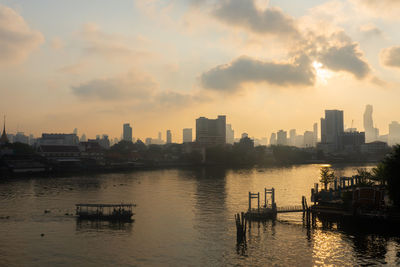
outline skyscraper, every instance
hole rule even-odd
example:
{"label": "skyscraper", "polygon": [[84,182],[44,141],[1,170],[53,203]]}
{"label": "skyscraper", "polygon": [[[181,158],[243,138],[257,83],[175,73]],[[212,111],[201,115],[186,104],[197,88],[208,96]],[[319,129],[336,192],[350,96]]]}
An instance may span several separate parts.
{"label": "skyscraper", "polygon": [[232,128],[231,124],[226,124],[226,143],[231,144],[235,143],[234,142],[234,130]]}
{"label": "skyscraper", "polygon": [[129,123],[125,123],[124,125],[123,123],[123,140],[132,142],[132,128]]}
{"label": "skyscraper", "polygon": [[316,145],[318,141],[318,123],[314,123],[313,128],[313,146],[317,146]]}
{"label": "skyscraper", "polygon": [[170,130],[167,130],[166,133],[166,142],[167,144],[171,144],[172,142],[172,135]]}
{"label": "skyscraper", "polygon": [[296,131],[295,129],[291,129],[289,132],[289,140],[288,145],[295,146],[296,140]]}
{"label": "skyscraper", "polygon": [[372,142],[378,140],[378,138],[379,134],[378,129],[374,128],[373,121],[373,116],[372,118],[373,110],[373,106],[371,105],[366,105],[366,106],[363,118],[366,142]]}
{"label": "skyscraper", "polygon": [[196,119],[196,142],[202,145],[210,146],[221,145],[226,145],[226,116],[219,115],[217,119],[208,119],[204,117],[199,117],[201,118]]}
{"label": "skyscraper", "polygon": [[339,110],[325,110],[325,118],[321,118],[321,144],[330,144],[333,150],[337,150],[341,148],[341,140],[340,136],[344,133],[343,111]]}
{"label": "skyscraper", "polygon": [[287,145],[287,132],[282,130],[279,130],[277,134],[277,145]]}
{"label": "skyscraper", "polygon": [[272,133],[270,137],[269,143],[271,144],[269,145],[276,145],[277,144],[276,133]]}
{"label": "skyscraper", "polygon": [[389,123],[389,129],[388,144],[391,146],[398,144],[400,144],[400,125],[397,121],[393,121],[390,125]]}
{"label": "skyscraper", "polygon": [[193,142],[192,141],[192,128],[187,128],[183,129],[183,143]]}

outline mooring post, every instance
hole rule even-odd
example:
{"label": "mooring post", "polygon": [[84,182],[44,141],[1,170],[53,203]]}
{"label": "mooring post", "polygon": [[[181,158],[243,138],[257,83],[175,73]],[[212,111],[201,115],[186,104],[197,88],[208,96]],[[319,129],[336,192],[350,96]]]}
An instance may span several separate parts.
{"label": "mooring post", "polygon": [[258,211],[260,208],[260,194],[258,191],[257,195],[258,205]]}
{"label": "mooring post", "polygon": [[251,192],[249,192],[249,211],[251,211]]}
{"label": "mooring post", "polygon": [[334,181],[334,190],[337,191],[337,177]]}
{"label": "mooring post", "polygon": [[355,185],[354,184],[354,178],[351,178],[351,186]]}
{"label": "mooring post", "polygon": [[271,193],[272,205],[276,204],[275,203],[275,189],[273,188],[271,189]]}
{"label": "mooring post", "polygon": [[264,206],[266,209],[267,205],[267,190],[268,189],[264,188]]}

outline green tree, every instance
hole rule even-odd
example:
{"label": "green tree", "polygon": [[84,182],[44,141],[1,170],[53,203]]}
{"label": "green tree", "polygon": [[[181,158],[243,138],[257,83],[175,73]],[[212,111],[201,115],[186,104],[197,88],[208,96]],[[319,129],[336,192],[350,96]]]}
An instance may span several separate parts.
{"label": "green tree", "polygon": [[327,190],[328,184],[329,184],[334,181],[335,177],[334,173],[330,167],[326,166],[322,167],[321,166],[320,173],[320,182],[324,184],[324,189]]}
{"label": "green tree", "polygon": [[376,170],[378,177],[382,177],[382,181],[386,183],[390,198],[396,206],[400,207],[400,144],[394,147],[392,152],[381,162],[381,167],[379,164]]}

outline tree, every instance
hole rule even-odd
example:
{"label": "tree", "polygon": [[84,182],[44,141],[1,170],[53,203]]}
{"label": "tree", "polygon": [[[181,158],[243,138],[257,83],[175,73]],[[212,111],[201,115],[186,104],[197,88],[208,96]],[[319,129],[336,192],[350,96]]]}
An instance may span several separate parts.
{"label": "tree", "polygon": [[331,169],[331,168],[327,166],[322,166],[320,170],[320,182],[324,184],[325,191],[326,189],[327,191],[328,184],[334,181],[335,177],[334,173]]}
{"label": "tree", "polygon": [[400,145],[396,145],[393,149],[392,153],[385,157],[385,158],[377,168],[376,172],[379,178],[381,176],[382,181],[386,182],[390,198],[396,206],[400,207]]}

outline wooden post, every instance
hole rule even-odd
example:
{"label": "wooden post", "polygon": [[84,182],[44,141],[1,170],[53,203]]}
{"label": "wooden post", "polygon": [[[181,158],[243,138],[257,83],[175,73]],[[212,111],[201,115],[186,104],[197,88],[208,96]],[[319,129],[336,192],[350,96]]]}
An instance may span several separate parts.
{"label": "wooden post", "polygon": [[336,192],[337,188],[337,179],[335,179],[334,182],[334,189]]}
{"label": "wooden post", "polygon": [[264,188],[264,206],[266,209],[267,205],[267,190],[268,189]]}
{"label": "wooden post", "polygon": [[272,205],[276,204],[275,203],[275,189],[273,188],[271,189],[271,193]]}
{"label": "wooden post", "polygon": [[249,192],[249,211],[251,211],[251,192]]}
{"label": "wooden post", "polygon": [[260,208],[260,194],[258,191],[257,195],[258,205],[258,211]]}

